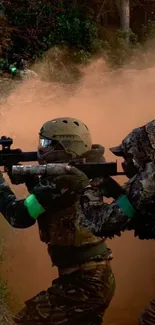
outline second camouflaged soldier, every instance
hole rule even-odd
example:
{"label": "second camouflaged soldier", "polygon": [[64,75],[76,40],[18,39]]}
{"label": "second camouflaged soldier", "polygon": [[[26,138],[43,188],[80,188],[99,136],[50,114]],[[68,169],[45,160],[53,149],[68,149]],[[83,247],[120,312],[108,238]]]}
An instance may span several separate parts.
{"label": "second camouflaged soldier", "polygon": [[[0,174],[0,211],[9,223],[14,227],[23,228],[32,226],[37,219],[39,228],[40,238],[47,245],[49,254],[53,264],[58,267],[59,277],[53,281],[52,286],[26,302],[26,307],[15,318],[15,323],[22,325],[40,325],[45,324],[60,325],[101,325],[103,316],[105,311],[109,305],[115,290],[115,280],[110,266],[111,252],[106,246],[104,238],[95,236],[87,229],[79,225],[78,218],[81,211],[78,203],[84,189],[89,185],[89,181],[86,175],[74,167],[70,172],[66,170],[66,175],[42,179],[27,179],[26,184],[31,194],[24,200],[17,200],[14,194],[4,180],[2,174]],[[103,161],[104,148],[100,146],[92,146],[91,136],[87,126],[80,121],[76,119],[66,117],[55,119],[44,124],[40,131],[39,138],[38,159],[39,163],[66,162],[70,160],[75,160],[81,157],[86,159],[86,161]],[[96,194],[94,189],[91,194],[91,201],[96,207]],[[100,204],[102,201],[102,197],[100,194],[99,198]]]}
{"label": "second camouflaged soldier", "polygon": [[[129,177],[129,181],[125,185],[122,190],[122,194],[117,191],[117,182],[109,180],[106,182],[112,185],[109,192],[116,199],[111,205],[105,204],[95,209],[91,205],[89,199],[89,188],[85,189],[84,193],[82,197],[84,201],[83,206],[83,213],[80,214],[81,221],[81,225],[86,227],[97,236],[109,236],[120,235],[120,232],[124,230],[134,230],[135,235],[140,239],[155,239],[155,119],[145,125],[135,129],[122,141],[121,145],[110,149],[116,156],[123,157],[124,161],[122,164],[125,174]],[[155,300],[152,300],[141,314],[139,322],[140,325],[155,325]],[[104,190],[105,182],[100,185]],[[115,194],[115,197],[111,191],[112,187]]]}
{"label": "second camouflaged soldier", "polygon": [[97,209],[89,204],[89,188],[86,188],[83,195],[83,212],[80,222],[81,225],[86,227],[97,236],[109,236],[120,235],[120,231],[134,229],[135,231],[135,236],[137,236],[141,239],[155,239],[155,213],[154,215],[155,207],[155,120],[154,120],[142,127],[140,127],[135,129],[123,140],[121,145],[110,150],[117,156],[123,157],[124,161],[122,164],[125,174],[129,177],[129,181],[123,186],[121,192],[119,189],[117,182],[116,182],[110,178],[106,180],[101,180],[100,185],[100,191],[104,190],[104,187],[109,188],[110,196],[116,200],[109,204],[100,204]]}

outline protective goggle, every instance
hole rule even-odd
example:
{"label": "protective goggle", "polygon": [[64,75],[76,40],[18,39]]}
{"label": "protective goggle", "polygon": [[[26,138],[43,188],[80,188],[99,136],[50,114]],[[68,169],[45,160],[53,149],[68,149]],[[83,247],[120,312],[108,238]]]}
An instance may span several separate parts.
{"label": "protective goggle", "polygon": [[70,141],[66,140],[62,140],[61,142],[57,140],[53,139],[42,138],[40,139],[39,140],[38,150],[43,151],[52,150],[50,149],[57,150],[66,150],[64,151],[68,150],[69,145],[70,147],[71,141],[69,140]]}
{"label": "protective goggle", "polygon": [[64,148],[65,150],[65,148],[69,148],[71,144],[72,141],[70,140],[63,139],[60,141],[54,139],[40,138],[39,141],[39,147],[47,148],[48,147],[54,147],[59,145],[60,146]]}
{"label": "protective goggle", "polygon": [[52,139],[43,138],[39,139],[39,146],[38,144],[39,149],[44,148],[50,148],[48,147],[52,148],[53,146],[53,148],[57,146],[58,144],[59,146],[59,141]]}
{"label": "protective goggle", "polygon": [[39,147],[45,147],[45,148],[49,146],[52,146],[52,142],[54,141],[47,139],[39,139]]}

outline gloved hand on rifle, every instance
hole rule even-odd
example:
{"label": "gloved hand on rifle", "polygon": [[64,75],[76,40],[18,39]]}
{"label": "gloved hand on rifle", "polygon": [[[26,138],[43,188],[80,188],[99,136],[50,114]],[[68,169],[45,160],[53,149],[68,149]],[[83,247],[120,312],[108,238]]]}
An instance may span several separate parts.
{"label": "gloved hand on rifle", "polygon": [[55,179],[57,183],[60,187],[64,185],[65,183],[68,184],[69,189],[70,191],[72,190],[78,192],[82,191],[85,187],[91,184],[91,185],[95,187],[99,187],[103,196],[110,198],[110,197],[116,199],[123,194],[123,189],[120,184],[117,183],[114,179],[110,177],[106,178],[99,178],[95,179],[90,182],[87,176],[81,171],[75,167],[71,166],[67,166],[66,169],[68,173],[68,174],[56,177]]}
{"label": "gloved hand on rifle", "polygon": [[99,187],[102,195],[108,198],[112,198],[116,199],[123,194],[123,189],[113,178],[109,177],[107,178],[98,178],[91,181],[91,185],[97,187]]}
{"label": "gloved hand on rifle", "polygon": [[[47,207],[50,202],[53,206],[52,199],[59,198],[64,195],[66,201],[69,194],[73,193],[78,195],[90,184],[90,182],[86,174],[81,171],[75,167],[67,166],[66,169],[66,174],[64,171],[64,175],[56,176],[50,184],[50,180],[46,178],[42,181],[34,188],[32,192],[37,198],[41,205]],[[94,180],[91,183],[94,187],[99,187],[101,191],[103,196],[110,197],[116,199],[123,193],[122,188],[116,181],[111,178],[106,179]],[[55,183],[55,188],[54,186]]]}
{"label": "gloved hand on rifle", "polygon": [[70,196],[72,193],[74,197],[73,199],[83,191],[90,183],[88,178],[85,173],[74,167],[68,166],[64,168],[66,169],[66,173],[64,169],[64,174],[55,177],[50,180],[50,178],[45,178],[39,182],[37,186],[36,185],[32,191],[32,192],[36,197],[39,202],[45,209],[49,207],[50,205],[54,208],[54,203],[54,199],[57,205],[57,198],[58,200],[62,197],[62,202],[61,207],[65,204],[69,203]]}

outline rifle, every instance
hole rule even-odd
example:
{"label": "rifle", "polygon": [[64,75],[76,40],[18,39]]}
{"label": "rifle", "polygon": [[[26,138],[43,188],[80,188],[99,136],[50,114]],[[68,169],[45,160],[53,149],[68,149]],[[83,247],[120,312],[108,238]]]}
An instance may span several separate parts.
{"label": "rifle", "polygon": [[11,149],[11,145],[13,144],[13,139],[9,137],[3,136],[0,139],[0,145],[2,146],[2,150],[0,150],[0,166],[6,166],[16,164],[20,162],[28,162],[37,161],[37,152],[22,152],[22,150],[20,149]]}
{"label": "rifle", "polygon": [[4,166],[4,168],[8,166],[12,166],[12,172],[13,176],[23,175],[44,175],[42,176],[49,175],[54,176],[64,174],[65,168],[68,164],[73,165],[77,168],[84,172],[89,178],[102,177],[114,176],[121,175],[125,174],[122,172],[117,172],[117,162],[101,162],[97,163],[92,162],[90,163],[79,160],[75,162],[61,163],[56,163],[44,165],[16,165],[20,162],[37,162],[37,152],[24,152],[20,149],[11,149],[11,145],[13,144],[13,139],[5,136],[0,137],[0,145],[2,146],[2,150],[0,150],[0,166]]}
{"label": "rifle", "polygon": [[79,163],[73,162],[73,164],[71,163],[52,163],[44,165],[16,165],[12,166],[12,175],[15,177],[19,175],[22,176],[29,176],[37,175],[48,176],[57,176],[66,173],[66,169],[65,169],[69,164],[74,166],[85,173],[90,179],[98,177],[107,177],[111,176],[126,175],[122,172],[117,172],[117,163],[115,162],[101,163],[92,163],[94,162],[88,163]]}

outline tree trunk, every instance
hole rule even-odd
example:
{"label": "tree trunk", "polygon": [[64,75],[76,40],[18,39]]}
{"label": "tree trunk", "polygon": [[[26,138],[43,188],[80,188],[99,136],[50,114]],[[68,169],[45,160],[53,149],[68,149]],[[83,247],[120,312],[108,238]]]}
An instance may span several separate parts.
{"label": "tree trunk", "polygon": [[126,40],[129,41],[129,37],[130,25],[130,0],[121,0],[120,3],[120,14],[121,26],[122,30],[126,33]]}

